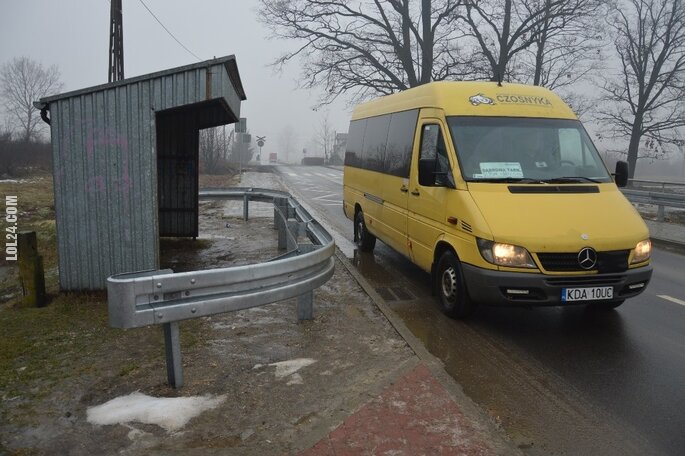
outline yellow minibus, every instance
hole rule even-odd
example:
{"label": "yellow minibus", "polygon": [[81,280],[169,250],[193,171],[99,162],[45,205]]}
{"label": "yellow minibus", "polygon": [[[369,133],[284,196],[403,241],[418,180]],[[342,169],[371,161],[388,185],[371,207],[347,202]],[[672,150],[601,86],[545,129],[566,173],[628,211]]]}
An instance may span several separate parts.
{"label": "yellow minibus", "polygon": [[651,276],[649,233],[644,221],[618,188],[627,184],[628,170],[626,162],[617,162],[615,175],[610,174],[585,129],[572,110],[553,92],[538,86],[490,82],[434,82],[358,105],[353,112],[348,135],[344,170],[343,211],[354,222],[354,239],[359,250],[372,252],[377,238],[429,273],[445,314],[458,318],[468,316],[478,303],[497,305],[564,305],[583,304],[608,310],[645,290]]}

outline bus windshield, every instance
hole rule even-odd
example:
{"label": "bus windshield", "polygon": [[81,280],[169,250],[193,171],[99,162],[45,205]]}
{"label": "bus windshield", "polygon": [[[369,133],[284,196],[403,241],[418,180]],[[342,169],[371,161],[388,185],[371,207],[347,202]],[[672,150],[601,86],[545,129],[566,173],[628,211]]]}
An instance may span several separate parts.
{"label": "bus windshield", "polygon": [[463,178],[470,182],[572,183],[602,182],[612,182],[611,177],[594,145],[580,122],[576,120],[529,118],[491,117],[464,117],[455,116],[447,118]]}

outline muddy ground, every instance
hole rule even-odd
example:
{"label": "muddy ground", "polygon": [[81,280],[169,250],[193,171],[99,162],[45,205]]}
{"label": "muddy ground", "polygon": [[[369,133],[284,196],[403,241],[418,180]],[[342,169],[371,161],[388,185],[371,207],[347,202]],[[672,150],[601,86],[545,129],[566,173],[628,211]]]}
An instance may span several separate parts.
{"label": "muddy ground", "polygon": [[[23,365],[31,356],[32,348],[27,346],[8,369],[9,382],[1,392],[0,454],[90,455],[95,454],[151,455],[190,454],[292,454],[315,444],[351,413],[417,362],[417,358],[343,266],[337,263],[334,277],[314,293],[314,320],[297,323],[295,299],[243,311],[185,322],[180,325],[185,386],[177,391],[167,385],[161,327],[120,330],[107,327],[105,295],[91,295],[79,306],[85,311],[71,316],[80,323],[55,335],[54,340],[68,338],[70,343],[55,342],[61,349],[51,355],[51,379],[37,367],[33,367],[40,375],[21,377]],[[243,222],[241,202],[201,202],[200,241],[172,240],[162,242],[164,264],[178,270],[256,263],[277,255],[277,233],[273,228],[272,207],[251,207],[251,219]],[[168,432],[157,425],[135,423],[96,426],[86,421],[87,409],[136,391],[158,397],[206,395],[226,395],[225,402],[193,419],[179,431]],[[303,358],[316,360],[293,374],[280,376],[272,363]],[[3,308],[0,312],[15,312],[13,308]]]}

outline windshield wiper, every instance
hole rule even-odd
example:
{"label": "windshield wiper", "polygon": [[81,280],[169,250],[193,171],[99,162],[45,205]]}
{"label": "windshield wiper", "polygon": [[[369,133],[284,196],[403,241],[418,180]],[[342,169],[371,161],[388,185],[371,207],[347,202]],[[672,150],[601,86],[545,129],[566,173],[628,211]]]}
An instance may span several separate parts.
{"label": "windshield wiper", "polygon": [[472,182],[501,183],[533,183],[540,184],[545,182],[538,179],[526,178],[506,177],[501,178],[480,178],[472,180]]}
{"label": "windshield wiper", "polygon": [[565,177],[560,177],[548,179],[544,180],[545,183],[580,183],[585,182],[598,183],[602,183],[602,181],[582,176],[563,176]]}

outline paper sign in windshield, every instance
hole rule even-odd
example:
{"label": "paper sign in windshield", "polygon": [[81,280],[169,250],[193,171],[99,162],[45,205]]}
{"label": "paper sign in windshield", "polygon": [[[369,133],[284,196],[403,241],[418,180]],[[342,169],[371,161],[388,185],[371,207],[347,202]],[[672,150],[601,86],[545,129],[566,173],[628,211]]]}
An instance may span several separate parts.
{"label": "paper sign in windshield", "polygon": [[521,166],[519,162],[485,162],[480,164],[480,175],[474,175],[474,177],[485,178],[523,178],[523,174]]}

